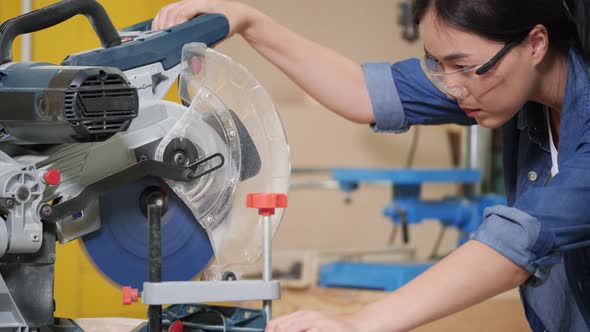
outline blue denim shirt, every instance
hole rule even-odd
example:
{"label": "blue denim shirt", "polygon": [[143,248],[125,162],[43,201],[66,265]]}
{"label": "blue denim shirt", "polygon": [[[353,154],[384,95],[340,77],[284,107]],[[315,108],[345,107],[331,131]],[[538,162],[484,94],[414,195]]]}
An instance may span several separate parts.
{"label": "blue denim shirt", "polygon": [[[487,245],[530,272],[532,276],[520,289],[524,310],[533,332],[590,331],[590,94],[590,64],[572,49],[569,54],[567,84],[562,108],[558,152],[559,173],[551,179],[551,159],[547,120],[542,105],[530,102],[511,120],[502,127],[503,158],[508,205],[491,207],[484,211],[484,221],[472,239]],[[476,124],[458,106],[456,101],[448,98],[433,85],[422,71],[416,58],[392,64],[384,63],[365,63],[363,67],[376,121],[372,126],[376,132],[402,132],[415,124],[438,124],[451,123],[465,125]],[[529,172],[535,172],[537,176],[528,176]]]}

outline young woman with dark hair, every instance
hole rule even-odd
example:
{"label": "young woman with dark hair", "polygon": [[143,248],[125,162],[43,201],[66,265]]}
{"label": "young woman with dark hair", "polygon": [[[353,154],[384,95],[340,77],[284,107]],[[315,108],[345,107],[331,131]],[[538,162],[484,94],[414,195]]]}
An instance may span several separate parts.
{"label": "young woman with dark hair", "polygon": [[184,0],[163,8],[153,22],[153,29],[162,29],[182,22],[201,13],[224,13],[230,21],[231,34],[238,33],[254,48],[327,108],[354,122],[371,125],[375,131],[403,132],[411,125],[452,123],[502,129],[504,166],[508,205],[491,207],[485,211],[483,223],[472,239],[410,283],[377,302],[352,315],[338,317],[305,311],[272,320],[266,331],[317,331],[335,332],[406,331],[471,306],[512,288],[519,287],[526,314],[533,332],[590,331],[590,120],[590,0],[415,0],[416,18],[424,44],[425,57],[394,63],[366,63],[361,65],[295,34],[258,11],[242,3],[218,0]]}

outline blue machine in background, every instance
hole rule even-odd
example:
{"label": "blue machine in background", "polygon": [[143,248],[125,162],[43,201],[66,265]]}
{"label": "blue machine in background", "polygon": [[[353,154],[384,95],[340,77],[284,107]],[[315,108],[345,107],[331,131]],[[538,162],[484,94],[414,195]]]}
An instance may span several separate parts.
{"label": "blue machine in background", "polygon": [[[383,210],[383,214],[390,219],[394,225],[401,225],[404,244],[409,242],[409,225],[419,223],[426,219],[438,219],[444,227],[455,227],[462,233],[458,245],[468,241],[472,233],[476,231],[482,221],[483,209],[498,204],[506,204],[505,197],[493,194],[456,196],[435,200],[426,200],[421,198],[422,185],[432,183],[453,183],[471,186],[481,182],[480,170],[472,169],[389,169],[336,168],[332,170],[332,179],[338,182],[342,191],[351,192],[357,189],[360,183],[390,183],[392,187],[392,200]],[[392,291],[402,286],[430,267],[434,263],[410,263],[398,264],[390,263],[334,262],[322,266],[320,270],[319,285],[325,287],[359,288]]]}

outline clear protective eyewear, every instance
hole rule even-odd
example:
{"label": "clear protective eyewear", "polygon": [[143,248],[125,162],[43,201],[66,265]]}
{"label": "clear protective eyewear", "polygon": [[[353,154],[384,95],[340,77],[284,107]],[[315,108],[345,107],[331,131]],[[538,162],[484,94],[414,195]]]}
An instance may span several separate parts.
{"label": "clear protective eyewear", "polygon": [[[423,70],[426,75],[433,83],[436,87],[449,96],[458,99],[463,99],[472,94],[481,95],[497,85],[503,80],[502,76],[491,70],[510,50],[522,42],[522,40],[518,40],[507,44],[489,61],[482,65],[475,65],[469,66],[453,71],[444,71],[441,62],[426,52],[420,63]],[[467,84],[476,79],[482,84],[474,84],[467,90]],[[488,75],[482,76],[487,73]]]}

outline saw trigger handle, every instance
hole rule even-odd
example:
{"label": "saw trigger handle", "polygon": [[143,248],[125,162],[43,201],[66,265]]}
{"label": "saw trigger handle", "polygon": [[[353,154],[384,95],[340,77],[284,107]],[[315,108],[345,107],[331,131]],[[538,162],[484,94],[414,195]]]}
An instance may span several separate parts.
{"label": "saw trigger handle", "polygon": [[61,23],[76,15],[81,14],[86,16],[90,22],[100,40],[103,47],[107,48],[120,45],[121,41],[120,37],[110,18],[102,5],[95,0],[64,0],[55,4],[24,14],[4,22],[0,28],[0,62],[3,64],[12,61],[12,45],[15,38],[20,35],[45,29]]}

